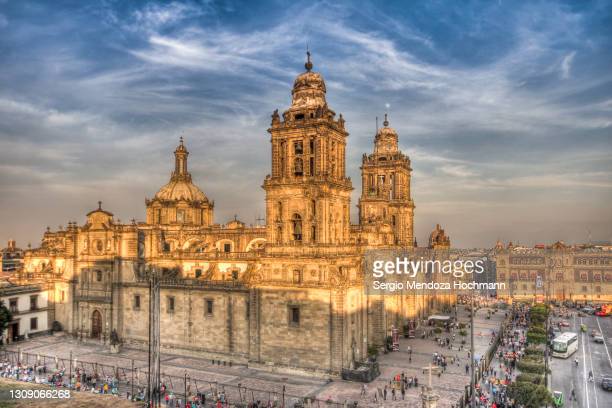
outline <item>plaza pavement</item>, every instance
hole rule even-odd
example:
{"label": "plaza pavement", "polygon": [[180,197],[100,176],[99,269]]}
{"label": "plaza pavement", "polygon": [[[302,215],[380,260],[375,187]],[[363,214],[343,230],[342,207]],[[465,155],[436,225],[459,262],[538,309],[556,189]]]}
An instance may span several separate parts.
{"label": "plaza pavement", "polygon": [[[279,400],[284,385],[286,401],[290,402],[293,397],[309,397],[324,400],[330,399],[338,403],[358,401],[361,407],[420,407],[420,388],[408,388],[405,401],[401,401],[401,393],[397,393],[398,401],[391,401],[390,387],[387,401],[374,402],[374,393],[388,384],[394,376],[403,372],[407,377],[418,376],[419,385],[427,383],[428,374],[424,374],[422,369],[431,363],[434,352],[456,357],[456,363],[448,365],[446,372],[440,376],[432,375],[432,388],[440,397],[438,407],[450,407],[457,403],[469,382],[469,375],[465,373],[465,366],[468,361],[469,339],[469,329],[465,328],[468,333],[463,351],[459,351],[462,338],[457,332],[452,350],[440,346],[431,338],[421,339],[417,330],[417,339],[400,339],[400,351],[382,354],[378,358],[381,374],[377,379],[367,385],[367,396],[360,397],[362,384],[335,379],[331,381],[311,377],[271,373],[235,365],[231,367],[213,364],[211,360],[162,353],[161,357],[162,371],[162,380],[177,393],[182,393],[184,386],[182,379],[186,373],[190,376],[191,392],[195,392],[196,383],[199,391],[210,390],[217,385],[222,389],[225,384],[228,395],[237,385],[263,391],[254,394],[254,398],[264,400]],[[135,379],[134,383],[146,383],[147,352],[124,347],[119,354],[108,354],[108,348],[97,343],[81,342],[68,336],[43,336],[12,344],[5,347],[10,350],[68,359],[71,352],[78,362],[94,363],[126,368],[130,368],[133,360],[135,368],[139,368],[140,378]],[[504,310],[498,311],[490,320],[486,320],[487,309],[480,309],[475,315],[475,344],[476,356],[483,355],[489,347],[492,330],[498,331],[504,316]],[[459,322],[470,322],[465,309],[459,305]],[[408,351],[408,347],[412,348],[412,362]],[[444,332],[439,336],[446,337],[448,333]],[[233,400],[238,399],[236,390]],[[164,376],[174,376],[164,380]]]}

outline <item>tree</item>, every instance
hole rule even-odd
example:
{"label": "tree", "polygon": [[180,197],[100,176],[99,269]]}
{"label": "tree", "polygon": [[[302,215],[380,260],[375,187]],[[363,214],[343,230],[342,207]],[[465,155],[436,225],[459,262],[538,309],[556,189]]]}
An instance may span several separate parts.
{"label": "tree", "polygon": [[3,301],[0,300],[0,338],[4,336],[4,332],[8,327],[9,323],[11,322],[13,318],[12,314],[9,309],[5,306]]}
{"label": "tree", "polygon": [[515,401],[517,405],[527,408],[540,408],[548,404],[552,403],[552,398],[548,389],[543,385],[537,385],[530,382],[519,381],[509,385],[508,390],[508,396]]}

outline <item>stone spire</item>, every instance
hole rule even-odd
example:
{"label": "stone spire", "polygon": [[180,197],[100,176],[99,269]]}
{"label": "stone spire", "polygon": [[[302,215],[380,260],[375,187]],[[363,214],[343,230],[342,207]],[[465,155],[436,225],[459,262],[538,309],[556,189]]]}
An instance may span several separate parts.
{"label": "stone spire", "polygon": [[187,168],[187,158],[189,153],[185,147],[183,138],[181,135],[179,145],[176,149],[174,153],[175,157],[175,169],[172,175],[172,180],[184,180],[191,181],[191,176]]}

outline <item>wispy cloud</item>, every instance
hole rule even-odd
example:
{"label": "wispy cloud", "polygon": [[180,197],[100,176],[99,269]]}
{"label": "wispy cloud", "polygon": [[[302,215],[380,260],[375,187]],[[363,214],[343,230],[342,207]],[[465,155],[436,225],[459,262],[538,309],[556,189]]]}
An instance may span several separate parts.
{"label": "wispy cloud", "polygon": [[[609,70],[609,32],[596,25],[598,10],[549,3],[453,7],[432,2],[399,10],[366,3],[356,6],[313,2],[293,4],[283,9],[273,4],[222,8],[218,2],[134,2],[123,8],[113,3],[70,11],[42,6],[26,11],[16,4],[7,10],[0,46],[9,55],[0,74],[0,186],[6,206],[38,194],[43,202],[57,203],[58,209],[44,216],[58,217],[83,211],[84,202],[103,198],[125,219],[143,213],[142,200],[167,180],[177,135],[186,135],[194,178],[216,203],[216,221],[223,222],[237,212],[247,219],[263,213],[263,193],[258,185],[269,170],[268,124],[272,109],[288,107],[292,80],[302,69],[305,45],[309,42],[316,67],[326,78],[330,106],[346,118],[349,131],[347,170],[353,180],[360,180],[358,169],[361,153],[371,150],[375,116],[390,110],[391,125],[398,130],[403,151],[411,156],[413,191],[417,205],[417,233],[423,236],[437,220],[462,231],[458,245],[484,245],[498,237],[479,233],[474,224],[488,231],[498,228],[526,235],[521,229],[506,225],[487,207],[510,212],[505,220],[525,216],[545,232],[547,224],[525,210],[530,202],[537,206],[532,213],[542,215],[544,206],[575,201],[598,216],[580,221],[597,225],[603,239],[612,226],[610,216],[601,216],[596,204],[612,198],[610,162],[600,155],[611,150],[612,74]],[[0,224],[31,238],[45,221],[34,216],[25,230],[12,222],[15,217],[0,213]],[[482,222],[468,224],[465,220],[478,218],[482,214]],[[69,185],[80,193],[71,196]]]}

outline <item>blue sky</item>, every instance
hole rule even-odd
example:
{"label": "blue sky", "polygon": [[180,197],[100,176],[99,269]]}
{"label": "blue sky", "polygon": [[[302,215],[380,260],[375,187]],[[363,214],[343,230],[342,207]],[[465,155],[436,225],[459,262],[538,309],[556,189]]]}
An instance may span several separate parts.
{"label": "blue sky", "polygon": [[612,239],[612,3],[608,1],[553,2],[479,1],[370,2],[138,2],[134,1],[42,2],[0,0],[0,241],[15,237],[20,245],[37,244],[46,225],[55,228],[73,219],[81,223],[99,199],[121,220],[144,219],[144,201],[167,181],[172,167],[172,151],[183,133],[190,151],[190,169],[196,182],[215,203],[215,222],[224,223],[236,214],[249,224],[264,213],[262,182],[269,169],[270,155],[268,129],[271,111],[289,106],[293,78],[302,70],[307,42],[311,48],[315,69],[326,78],[328,104],[345,118],[348,130],[347,171],[354,181],[353,214],[360,189],[359,165],[362,153],[371,151],[376,118],[388,111],[391,124],[400,134],[400,147],[412,159],[417,238],[421,245],[436,222],[444,225],[455,246],[492,246],[497,238],[529,244],[559,240]]}

